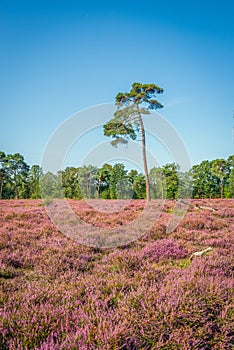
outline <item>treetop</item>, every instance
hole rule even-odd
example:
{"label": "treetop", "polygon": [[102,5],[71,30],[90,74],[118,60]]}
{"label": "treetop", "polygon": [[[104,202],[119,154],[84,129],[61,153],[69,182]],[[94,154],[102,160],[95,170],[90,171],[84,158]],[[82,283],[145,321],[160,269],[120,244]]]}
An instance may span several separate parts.
{"label": "treetop", "polygon": [[164,90],[157,85],[152,83],[148,84],[143,84],[136,82],[134,84],[133,82],[130,92],[121,93],[123,92],[121,92],[116,95],[116,103],[119,107],[125,105],[126,105],[132,102],[138,105],[142,103],[147,103],[149,109],[156,109],[161,108],[164,106],[163,105],[153,98],[156,94],[160,94],[164,92]]}

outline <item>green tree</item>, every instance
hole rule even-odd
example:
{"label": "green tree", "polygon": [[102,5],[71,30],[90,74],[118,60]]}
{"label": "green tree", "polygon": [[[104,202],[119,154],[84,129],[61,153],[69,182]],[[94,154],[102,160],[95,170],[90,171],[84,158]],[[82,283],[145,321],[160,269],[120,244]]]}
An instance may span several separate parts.
{"label": "green tree", "polygon": [[133,183],[133,198],[140,199],[145,199],[146,197],[146,185],[145,176],[142,174],[137,174],[139,175],[135,176]]}
{"label": "green tree", "polygon": [[84,166],[79,168],[78,177],[78,181],[80,190],[83,198],[87,198],[90,199],[95,197],[97,186],[97,167],[96,167],[92,165],[87,165],[89,166]]}
{"label": "green tree", "polygon": [[110,193],[109,189],[110,185],[110,182],[112,167],[110,164],[105,164],[100,168],[98,169],[97,174],[97,190],[98,198],[109,199],[110,197]]}
{"label": "green tree", "polygon": [[232,168],[230,172],[229,179],[228,177],[228,182],[227,197],[232,198],[234,198],[234,168]]}
{"label": "green tree", "polygon": [[59,172],[56,174],[51,173],[53,172],[48,171],[47,173],[43,174],[42,175],[40,179],[40,187],[41,197],[44,199],[50,199],[55,198],[55,199],[59,198],[63,198],[64,194],[64,192],[62,186],[62,174],[63,173]]}
{"label": "green tree", "polygon": [[178,174],[179,180],[178,197],[179,198],[190,198],[192,197],[193,183],[192,177],[189,171],[187,172],[179,172]]}
{"label": "green tree", "polygon": [[220,189],[220,198],[223,198],[223,195],[224,185],[228,177],[229,173],[229,168],[228,163],[226,160],[222,159],[217,159],[211,162],[211,171],[212,175],[218,179],[218,181]]}
{"label": "green tree", "polygon": [[228,157],[227,162],[229,166],[230,170],[234,167],[234,155],[232,155]]}
{"label": "green tree", "polygon": [[10,154],[6,156],[5,161],[5,168],[8,174],[11,178],[14,185],[15,198],[18,199],[19,197],[19,190],[20,192],[20,197],[27,197],[28,188],[27,183],[27,179],[29,168],[29,167],[24,160],[24,158],[21,154],[17,153],[15,154]]}
{"label": "green tree", "polygon": [[79,168],[73,167],[68,167],[63,171],[62,172],[62,185],[64,190],[64,194],[66,198],[81,199],[82,197],[81,191],[79,185]]}
{"label": "green tree", "polygon": [[146,114],[150,114],[149,109],[154,109],[163,108],[162,104],[155,99],[155,95],[163,93],[163,89],[154,84],[149,84],[133,83],[130,92],[122,93],[123,92],[118,93],[115,99],[117,110],[114,114],[114,117],[104,125],[104,135],[113,138],[112,145],[116,146],[120,143],[127,143],[130,139],[135,140],[140,133],[141,139],[143,160],[146,183],[146,199],[150,201],[150,188],[148,170],[146,152],[146,147],[145,130],[142,116]]}
{"label": "green tree", "polygon": [[154,199],[158,199],[159,198],[163,199],[165,198],[166,190],[166,178],[163,169],[159,167],[155,167],[151,169],[149,175],[150,183],[151,195]]}
{"label": "green tree", "polygon": [[165,178],[166,186],[166,198],[170,198],[174,199],[177,198],[178,194],[179,177],[178,174],[179,166],[174,163],[170,163],[163,166],[163,170]]}
{"label": "green tree", "polygon": [[141,192],[141,188],[143,188],[144,186],[144,194],[142,198],[145,198],[145,178],[144,181],[144,185],[142,182],[141,184],[141,179],[139,177],[140,175],[137,170],[133,169],[135,170],[130,170],[127,175],[127,178],[131,188],[132,188],[133,193],[132,194],[132,198],[136,199],[139,198],[139,193]]}
{"label": "green tree", "polygon": [[0,151],[0,199],[2,199],[2,194],[4,181],[7,177],[7,172],[5,166],[6,156],[4,152]]}
{"label": "green tree", "polygon": [[194,165],[190,171],[191,172],[189,172],[192,178],[193,182],[193,197],[196,198],[212,198],[217,196],[217,184],[214,179],[211,170],[211,164],[208,160],[204,160],[199,164]]}
{"label": "green tree", "polygon": [[228,176],[226,181],[226,185],[224,189],[225,193],[225,197],[230,198],[234,198],[234,155],[230,155],[227,160],[228,168],[229,171]]}
{"label": "green tree", "polygon": [[130,170],[127,175],[128,181],[133,184],[134,183],[134,179],[138,176],[138,171],[134,169],[135,170]]}
{"label": "green tree", "polygon": [[122,199],[127,196],[126,195],[126,194],[129,190],[128,186],[127,171],[125,168],[124,164],[120,163],[115,163],[111,170],[110,179],[110,195],[111,199]]}
{"label": "green tree", "polygon": [[40,190],[40,179],[42,175],[42,170],[40,166],[38,165],[32,165],[29,171],[29,184],[30,198],[35,199],[37,199],[41,197]]}

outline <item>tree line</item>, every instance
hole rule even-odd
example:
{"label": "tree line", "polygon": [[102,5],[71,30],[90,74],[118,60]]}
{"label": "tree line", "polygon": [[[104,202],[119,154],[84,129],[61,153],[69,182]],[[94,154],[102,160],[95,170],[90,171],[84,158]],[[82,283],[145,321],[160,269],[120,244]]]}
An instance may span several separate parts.
{"label": "tree line", "polygon": [[224,198],[234,198],[234,155],[224,159],[218,159],[211,161],[206,160],[194,166],[186,173],[182,172],[177,164],[172,163],[159,167],[155,167],[148,172],[146,152],[145,130],[143,120],[143,115],[150,115],[150,110],[155,110],[164,107],[156,98],[157,94],[161,94],[165,91],[156,84],[145,84],[134,82],[129,92],[119,92],[115,98],[116,110],[111,118],[103,127],[104,135],[112,138],[112,144],[115,148],[120,143],[126,144],[130,140],[135,140],[140,137],[144,170],[144,175],[135,170],[128,171],[121,162],[113,165],[105,164],[100,168],[91,165],[80,167],[69,167],[54,174],[50,172],[43,174],[42,169],[37,165],[30,166],[24,161],[24,157],[20,153],[6,155],[4,152],[0,152],[0,199],[53,197],[78,199],[85,198],[121,199],[132,198],[149,200],[153,198],[213,198],[217,197]]}
{"label": "tree line", "polygon": [[[43,174],[41,167],[38,165],[29,166],[25,161],[23,156],[19,153],[6,155],[4,152],[0,152],[0,199],[26,199],[28,198],[35,199],[43,197],[62,197],[74,199],[89,198],[116,199],[125,199],[129,198],[140,199],[146,199],[146,180],[144,175],[136,170],[127,170],[124,164],[118,163],[113,165],[105,164],[101,168],[91,165],[79,167],[69,167],[54,174],[50,172]],[[187,172],[181,172],[179,166],[174,163],[165,164],[164,166],[150,169],[149,174],[149,183],[150,197],[154,199],[163,198],[234,198],[234,154],[226,159],[218,159],[210,161],[204,160],[199,164],[195,165]]]}

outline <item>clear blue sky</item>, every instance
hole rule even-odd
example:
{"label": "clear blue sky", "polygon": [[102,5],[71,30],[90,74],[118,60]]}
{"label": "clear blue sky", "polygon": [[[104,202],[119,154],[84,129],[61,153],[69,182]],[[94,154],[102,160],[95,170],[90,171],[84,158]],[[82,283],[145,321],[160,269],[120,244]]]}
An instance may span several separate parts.
{"label": "clear blue sky", "polygon": [[184,142],[194,164],[206,159],[225,158],[234,153],[234,145],[232,136],[234,97],[234,2],[225,0],[219,2],[202,0],[193,1],[156,0],[152,1],[124,0],[114,1],[44,0],[0,0],[0,92],[1,100],[0,107],[1,129],[0,149],[6,153],[22,153],[29,164],[40,164],[43,150],[51,134],[66,118],[83,109],[98,104],[114,101],[115,95],[120,91],[127,91],[134,81],[156,83],[165,89],[165,93],[158,98],[165,106],[160,112],[177,130]]}

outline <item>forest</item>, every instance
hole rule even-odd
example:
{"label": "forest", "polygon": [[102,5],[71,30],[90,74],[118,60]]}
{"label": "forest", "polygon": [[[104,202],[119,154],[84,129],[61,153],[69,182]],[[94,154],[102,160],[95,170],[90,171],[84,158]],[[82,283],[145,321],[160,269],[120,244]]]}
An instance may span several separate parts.
{"label": "forest", "polygon": [[[126,169],[125,165],[121,163],[112,164],[105,164],[99,168],[92,165],[88,165],[77,167],[71,166],[64,169],[55,174],[48,172],[43,174],[41,167],[38,165],[28,165],[25,160],[23,155],[18,153],[12,154],[5,154],[2,150],[0,153],[0,199],[38,199],[42,197],[63,197],[71,199],[91,198],[112,199],[145,199],[146,195],[146,186],[145,175],[134,169],[130,170]],[[185,173],[181,172],[179,166],[174,163],[169,163],[162,166],[151,168],[149,172],[150,190],[150,195],[152,199],[163,198],[169,199],[184,198],[234,198],[234,154],[225,159],[205,160],[199,164],[193,165],[191,169]]]}

